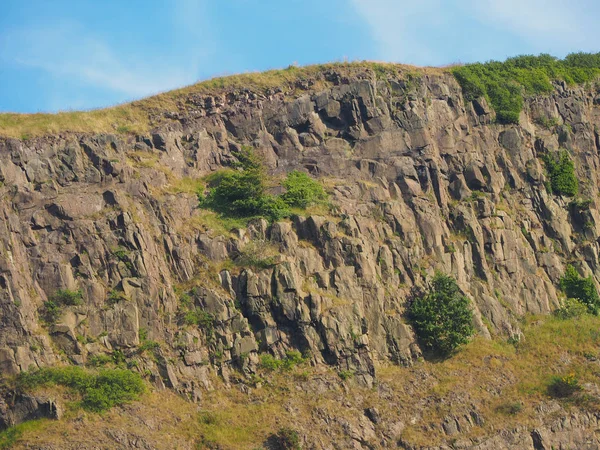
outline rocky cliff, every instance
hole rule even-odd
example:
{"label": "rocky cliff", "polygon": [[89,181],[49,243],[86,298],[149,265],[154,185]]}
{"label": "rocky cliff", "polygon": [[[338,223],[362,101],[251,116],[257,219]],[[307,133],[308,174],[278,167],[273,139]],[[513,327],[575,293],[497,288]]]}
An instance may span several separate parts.
{"label": "rocky cliff", "polygon": [[[0,138],[0,371],[5,377],[33,368],[62,363],[85,365],[118,354],[158,388],[167,387],[196,401],[219,380],[243,383],[254,375],[262,353],[282,358],[292,349],[309,356],[312,367],[328,366],[355,374],[356,383],[368,388],[377,385],[377,367],[386,363],[409,366],[421,357],[421,350],[403,314],[411,287],[423,284],[437,270],[454,276],[473,304],[477,333],[485,338],[519,339],[522,316],[551,313],[559,304],[558,282],[569,262],[583,275],[600,279],[599,249],[600,219],[597,208],[600,171],[599,99],[595,89],[556,83],[552,95],[527,99],[519,125],[498,125],[484,98],[465,103],[458,83],[450,73],[440,70],[411,70],[400,67],[381,72],[365,66],[340,66],[317,71],[277,88],[215,88],[212,93],[188,91],[155,118],[156,127],[147,134],[124,133],[102,134],[65,132],[28,139]],[[235,151],[252,145],[274,178],[293,170],[306,171],[325,185],[332,205],[273,224],[259,218],[237,229],[197,205],[197,179],[235,162]],[[570,150],[579,181],[579,202],[547,192],[543,156],[562,148]],[[478,448],[544,448],[543,433],[552,433],[549,426],[536,434],[513,431]],[[54,324],[43,321],[44,303],[60,289],[82,292],[82,305],[64,306]],[[599,448],[593,433],[597,416],[578,421],[577,448]],[[375,448],[386,439],[347,439],[358,448]],[[190,309],[205,313],[200,325],[187,322],[183,312]],[[572,434],[562,432],[561,448],[568,448]],[[464,419],[472,426],[479,420],[475,414]]]}

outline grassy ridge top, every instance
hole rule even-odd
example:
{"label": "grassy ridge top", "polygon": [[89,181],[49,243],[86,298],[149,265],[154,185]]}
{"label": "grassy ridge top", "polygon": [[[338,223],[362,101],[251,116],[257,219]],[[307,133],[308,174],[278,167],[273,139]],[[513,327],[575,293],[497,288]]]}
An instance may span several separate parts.
{"label": "grassy ridge top", "polygon": [[155,118],[165,111],[177,111],[181,102],[191,95],[217,93],[234,89],[250,89],[257,92],[262,92],[275,88],[292,89],[297,81],[312,79],[317,81],[315,89],[326,83],[322,74],[329,69],[343,70],[349,74],[357,73],[366,69],[374,70],[378,73],[396,73],[403,71],[430,73],[441,72],[438,68],[419,68],[400,64],[366,62],[336,63],[315,65],[303,67],[290,66],[284,69],[219,77],[122,105],[97,110],[51,113],[20,114],[16,113],[0,113],[0,137],[7,137],[23,139],[65,132],[98,133],[144,133],[158,124]]}
{"label": "grassy ridge top", "polygon": [[482,97],[487,98],[497,114],[497,120],[502,123],[518,123],[519,114],[523,107],[524,96],[549,94],[553,89],[552,80],[563,80],[570,84],[579,84],[595,80],[600,76],[600,54],[574,53],[561,60],[546,54],[535,56],[521,56],[510,58],[503,62],[493,61],[448,68],[425,68],[389,63],[365,62],[323,64],[303,67],[291,66],[285,69],[243,74],[216,78],[126,104],[108,108],[86,111],[26,114],[0,113],[0,137],[9,137],[23,139],[65,132],[96,133],[143,133],[158,125],[163,112],[180,110],[185,99],[194,94],[210,94],[232,89],[249,89],[259,92],[274,88],[293,90],[298,81],[311,79],[314,83],[313,89],[327,86],[323,73],[330,69],[342,70],[350,75],[369,69],[381,76],[410,72],[428,74],[452,73],[461,85],[466,101]]}

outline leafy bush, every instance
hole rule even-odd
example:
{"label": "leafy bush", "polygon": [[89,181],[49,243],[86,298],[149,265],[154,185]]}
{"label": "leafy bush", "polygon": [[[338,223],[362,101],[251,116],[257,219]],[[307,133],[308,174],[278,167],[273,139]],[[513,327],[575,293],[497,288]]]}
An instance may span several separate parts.
{"label": "leafy bush", "polygon": [[589,313],[597,315],[600,313],[600,297],[596,289],[595,284],[591,276],[586,278],[580,277],[576,270],[573,266],[569,265],[566,269],[566,272],[560,280],[560,289],[566,294],[568,298],[577,299],[586,306]]}
{"label": "leafy bush", "polygon": [[137,399],[145,390],[144,382],[139,375],[128,370],[114,369],[105,369],[98,372],[89,372],[79,367],[62,367],[60,368],[44,368],[34,372],[23,372],[18,376],[17,381],[19,388],[24,390],[31,389],[38,386],[57,385],[65,386],[79,393],[82,397],[81,405],[84,409],[95,412],[101,412],[118,405]]}
{"label": "leafy bush", "polygon": [[263,216],[273,220],[278,220],[290,214],[286,204],[279,198],[266,193],[267,185],[267,179],[266,172],[260,160],[249,147],[243,147],[235,155],[238,161],[233,167],[238,170],[228,171],[222,171],[212,176],[208,180],[211,188],[202,205],[228,216],[239,217],[246,217]]}
{"label": "leafy bush", "polygon": [[574,298],[567,298],[558,309],[554,311],[554,315],[559,318],[565,320],[567,319],[579,317],[587,313],[588,313],[588,306],[579,300]]}
{"label": "leafy bush", "polygon": [[552,377],[548,386],[548,394],[553,397],[558,398],[564,398],[572,396],[576,392],[581,390],[581,387],[577,378],[574,373],[561,377],[559,376],[554,376]]}
{"label": "leafy bush", "polygon": [[305,173],[297,171],[293,171],[288,174],[286,179],[282,184],[286,188],[286,192],[282,196],[283,201],[289,206],[292,207],[305,208],[311,204],[324,200],[326,198],[326,194],[321,184],[311,178]]}
{"label": "leafy bush", "polygon": [[441,273],[436,273],[430,285],[425,291],[419,290],[414,291],[409,306],[408,315],[415,329],[418,338],[424,347],[444,355],[449,354],[461,345],[467,342],[474,333],[474,328],[472,324],[473,316],[469,301],[460,291],[454,279]]}
{"label": "leafy bush", "polygon": [[547,54],[542,54],[538,56],[527,55],[510,58],[503,62],[493,61],[466,65],[453,69],[453,73],[463,90],[463,94],[466,100],[471,101],[484,96],[490,103],[496,112],[497,121],[501,123],[518,123],[520,113],[523,107],[523,96],[550,93],[553,89],[551,80],[563,80],[570,84],[581,83],[594,80],[600,75],[600,54],[592,54],[579,53],[568,55],[563,61]]}
{"label": "leafy bush", "polygon": [[260,160],[249,146],[243,148],[234,154],[239,161],[233,165],[234,170],[225,170],[217,172],[208,177],[209,192],[206,197],[200,192],[198,196],[201,205],[229,217],[264,217],[272,221],[280,220],[290,215],[290,206],[304,208],[308,205],[325,199],[326,195],[321,185],[302,172],[292,171],[283,183],[286,190],[285,194],[278,196],[268,194],[267,189],[270,181]]}
{"label": "leafy bush", "polygon": [[571,197],[576,196],[578,192],[578,181],[575,174],[573,162],[567,151],[564,150],[554,155],[546,155],[544,160],[550,181],[550,187],[552,192],[559,195],[565,195]]}
{"label": "leafy bush", "polygon": [[287,427],[282,427],[284,428],[280,428],[276,434],[272,436],[272,441],[276,450],[301,450],[300,439],[297,431]]}

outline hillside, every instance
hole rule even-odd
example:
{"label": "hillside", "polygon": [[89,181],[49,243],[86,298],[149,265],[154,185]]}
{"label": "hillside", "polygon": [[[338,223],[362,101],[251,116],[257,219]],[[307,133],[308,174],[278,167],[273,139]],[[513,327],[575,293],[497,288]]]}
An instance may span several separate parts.
{"label": "hillside", "polygon": [[[562,61],[542,57],[443,69],[369,63],[311,66],[214,80],[111,109],[53,115],[0,115],[0,353],[1,392],[0,447],[51,449],[84,448],[298,448],[391,448],[598,448],[598,327],[600,140],[600,66],[595,55],[573,55]],[[408,312],[412,301],[430,286],[437,272],[452,278],[472,309],[473,338],[442,356],[428,348]]]}

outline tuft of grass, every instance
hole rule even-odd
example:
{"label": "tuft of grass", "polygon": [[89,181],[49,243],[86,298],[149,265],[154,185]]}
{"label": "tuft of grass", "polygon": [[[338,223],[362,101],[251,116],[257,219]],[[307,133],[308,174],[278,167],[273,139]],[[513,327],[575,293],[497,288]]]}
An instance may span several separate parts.
{"label": "tuft of grass", "polygon": [[48,324],[54,324],[60,317],[65,306],[78,306],[83,304],[83,294],[81,290],[74,291],[67,289],[59,289],[50,296],[49,300],[45,301],[41,310],[43,320]]}
{"label": "tuft of grass", "polygon": [[0,432],[0,450],[7,450],[13,448],[22,438],[25,433],[37,433],[49,421],[46,419],[38,419],[25,422],[20,424],[6,429]]}
{"label": "tuft of grass", "polygon": [[260,367],[267,370],[272,371],[280,370],[281,369],[289,371],[294,367],[303,363],[307,361],[306,360],[299,351],[290,350],[286,352],[286,356],[282,359],[278,359],[271,355],[266,353],[260,356]]}

